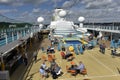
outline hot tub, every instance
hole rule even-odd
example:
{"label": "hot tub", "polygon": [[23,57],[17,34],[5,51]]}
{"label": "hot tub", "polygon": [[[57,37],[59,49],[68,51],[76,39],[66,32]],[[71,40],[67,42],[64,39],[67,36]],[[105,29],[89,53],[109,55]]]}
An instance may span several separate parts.
{"label": "hot tub", "polygon": [[82,43],[78,40],[65,40],[65,43],[68,44],[80,44]]}

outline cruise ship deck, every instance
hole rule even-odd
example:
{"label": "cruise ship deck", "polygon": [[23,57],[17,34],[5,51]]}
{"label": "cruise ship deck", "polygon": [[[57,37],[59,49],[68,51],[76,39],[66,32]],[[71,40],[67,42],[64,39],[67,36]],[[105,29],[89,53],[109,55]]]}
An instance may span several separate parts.
{"label": "cruise ship deck", "polygon": [[[111,50],[108,44],[109,43],[107,40],[106,44],[107,45],[107,47],[105,53],[105,54],[100,53],[99,51],[99,47],[97,46],[94,48],[90,50],[86,49],[83,55],[79,54],[80,55],[75,55],[75,59],[73,61],[77,64],[78,64],[80,60],[81,61],[84,63],[87,70],[87,75],[84,76],[80,74],[75,75],[77,76],[72,76],[71,74],[67,72],[66,67],[66,65],[70,65],[70,62],[67,61],[63,59],[62,58],[60,54],[60,50],[59,52],[56,48],[55,51],[55,53],[52,53],[55,55],[56,61],[61,68],[63,73],[61,76],[56,79],[57,80],[119,80],[120,78],[120,63],[119,65],[120,59],[120,48],[117,49],[117,51],[119,51],[118,55],[114,56],[115,57],[111,56]],[[39,72],[40,66],[43,61],[42,59],[42,55],[46,55],[47,57],[47,54],[43,52],[40,50],[39,50],[37,58],[37,60],[38,61],[34,62],[34,59],[31,64],[27,70],[25,75],[24,76],[24,80],[53,80],[51,76],[51,75],[50,73],[48,78],[42,78],[42,77]],[[46,62],[46,63],[49,67],[50,63],[47,61]],[[46,39],[44,40],[48,42],[48,40]],[[40,45],[45,45],[45,43],[44,43]],[[106,41],[99,41],[101,42],[105,42]]]}
{"label": "cruise ship deck", "polygon": [[[119,80],[120,78],[120,27],[120,23],[110,22],[104,22],[104,21],[99,23],[99,21],[95,23],[91,22],[86,22],[84,17],[80,16],[78,19],[79,23],[79,25],[74,23],[73,21],[68,21],[65,17],[68,11],[66,9],[66,11],[62,9],[55,9],[54,12],[53,17],[52,15],[53,20],[51,20],[49,26],[48,24],[44,25],[43,23],[44,19],[43,17],[38,17],[37,21],[37,25],[26,26],[22,28],[14,28],[17,27],[12,25],[8,27],[10,28],[5,29],[1,29],[0,34],[1,32],[0,39],[0,80]],[[48,68],[51,64],[48,58],[48,54],[49,54],[53,55],[56,63],[61,67],[62,73],[57,79],[53,79],[52,75],[49,71],[47,78],[43,76],[40,72],[40,69],[41,65],[44,61]],[[72,62],[76,65],[78,65],[81,60],[85,66],[85,68],[87,72],[87,74],[83,75],[78,73],[77,75],[71,75],[68,71],[67,65],[68,66],[70,67]],[[62,58],[60,53],[61,53],[63,45],[66,51],[68,47],[72,46],[72,51],[69,50],[69,51],[74,59],[70,61],[67,60]],[[101,43],[102,45],[104,42],[106,46],[105,49],[105,53],[101,53],[99,49]],[[34,53],[37,52],[37,59],[35,62],[34,57]],[[51,48],[56,52],[50,52],[48,53],[47,50]],[[78,41],[77,45],[71,43],[72,39],[74,41]],[[115,50],[116,48],[116,52],[113,56],[112,51],[113,50]],[[85,47],[85,51],[83,51],[83,44]],[[2,79],[5,78],[7,74],[7,79]],[[56,39],[57,43],[54,43]],[[67,40],[69,43],[71,44],[67,44]],[[5,74],[3,73],[7,71],[7,73]],[[70,42],[68,41],[71,40]],[[90,47],[92,48],[87,48]]]}

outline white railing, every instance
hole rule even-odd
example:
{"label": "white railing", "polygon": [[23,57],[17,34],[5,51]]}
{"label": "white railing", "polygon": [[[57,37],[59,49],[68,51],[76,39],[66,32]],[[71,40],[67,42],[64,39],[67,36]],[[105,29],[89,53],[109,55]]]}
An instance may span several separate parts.
{"label": "white railing", "polygon": [[93,25],[95,26],[91,25],[86,25],[83,27],[91,30],[102,31],[109,32],[120,33],[120,27],[119,29],[120,26],[104,26],[100,25],[102,26],[98,25],[100,26]]}
{"label": "white railing", "polygon": [[34,26],[30,27],[17,28],[11,29],[13,28],[4,29],[0,31],[0,35],[4,34],[2,35],[4,36],[0,37],[0,46],[2,46],[14,41],[19,39],[23,39],[21,38],[26,36],[30,37],[30,34],[33,33],[34,34],[40,31],[39,27],[37,26]]}

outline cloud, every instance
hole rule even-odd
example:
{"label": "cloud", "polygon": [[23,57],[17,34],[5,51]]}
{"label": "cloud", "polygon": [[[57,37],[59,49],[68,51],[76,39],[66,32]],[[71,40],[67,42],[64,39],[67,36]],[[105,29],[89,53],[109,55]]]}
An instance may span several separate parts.
{"label": "cloud", "polygon": [[38,8],[34,8],[32,12],[35,13],[41,12],[40,11],[40,9]]}
{"label": "cloud", "polygon": [[36,5],[36,6],[41,4],[49,2],[47,3],[53,3],[54,5],[52,6],[57,6],[58,2],[61,2],[63,0],[0,0],[0,4],[4,5],[2,4],[6,5],[19,6],[21,6],[27,4],[31,4]]}
{"label": "cloud", "polygon": [[[46,6],[46,4],[50,5],[47,7],[60,7],[58,6],[62,5],[61,7],[70,11],[68,15],[66,16],[68,20],[76,20],[76,22],[79,16],[83,16],[87,19],[86,20],[88,19],[95,20],[93,19],[102,20],[102,17],[105,21],[106,19],[104,18],[108,18],[112,20],[113,18],[116,19],[119,17],[120,17],[119,12],[120,14],[120,0],[0,0],[0,4],[4,5],[15,6],[22,6],[28,4],[32,4],[33,9],[30,11],[26,11],[21,13],[22,10],[18,12],[21,12],[17,14],[19,14],[19,16],[17,16],[17,20],[18,19],[26,21],[36,21],[37,19],[37,17],[41,16],[45,18],[45,21],[50,21],[51,19],[52,13],[52,9],[51,11],[47,9],[44,9],[38,6],[42,5],[43,7],[44,3]],[[12,9],[8,10],[8,9],[6,10],[2,9],[1,8],[0,13],[5,13],[14,12],[18,10]],[[19,8],[21,7],[17,8],[20,10]]]}
{"label": "cloud", "polygon": [[[114,21],[119,19],[117,18],[120,18],[120,14],[119,16],[120,10],[120,0],[76,0],[76,3],[75,0],[68,0],[70,1],[66,1],[63,3],[63,7],[64,7],[70,10],[70,12],[68,16],[67,15],[68,19],[72,20],[77,21],[78,17],[80,16],[84,16],[86,19],[86,21],[90,20],[92,21],[96,21],[94,20],[99,21]],[[120,21],[120,19],[118,20]]]}
{"label": "cloud", "polygon": [[70,20],[74,20],[72,21],[77,22],[78,22],[77,18],[78,20],[78,17],[82,16],[85,17],[85,21],[88,22],[111,22],[116,21],[116,22],[120,21],[119,17],[120,18],[119,12],[120,14],[120,12],[113,8],[110,9],[89,9],[81,10],[75,9],[77,10],[73,10],[71,11],[70,9],[70,14],[66,17],[69,17],[66,19]]}
{"label": "cloud", "polygon": [[32,4],[41,4],[47,2],[49,0],[24,0],[23,3]]}
{"label": "cloud", "polygon": [[25,5],[21,2],[14,2],[10,4],[13,6],[20,6]]}
{"label": "cloud", "polygon": [[119,6],[120,6],[120,0],[81,0],[81,2],[85,7],[87,9],[100,9],[103,8],[101,9],[110,8],[115,8]]}
{"label": "cloud", "polygon": [[0,4],[5,5],[16,6],[20,6],[28,4],[38,5],[46,2],[50,0],[0,0]]}
{"label": "cloud", "polygon": [[47,23],[45,22],[49,23],[51,21],[52,11],[50,11],[46,9],[43,10],[39,8],[34,8],[33,10],[28,12],[28,11],[23,12],[23,13],[16,17],[17,20],[23,21],[23,20],[27,22],[36,22],[37,24],[37,18],[41,16],[42,17],[45,19],[44,23]]}
{"label": "cloud", "polygon": [[80,7],[78,8],[83,7],[85,8],[83,9],[98,9],[111,8],[115,8],[119,6],[120,6],[120,0],[68,0],[64,2],[62,6],[64,7],[62,8],[67,8]]}
{"label": "cloud", "polygon": [[62,6],[64,8],[70,8],[77,5],[77,3],[78,5],[81,0],[67,0],[69,1],[65,1]]}
{"label": "cloud", "polygon": [[[98,8],[105,8],[110,7],[111,4],[112,6],[113,2],[112,0],[98,0],[100,1],[97,0],[95,1],[93,1],[86,4],[86,8],[94,9],[95,7],[95,9]],[[115,4],[115,3],[114,2],[114,4]]]}
{"label": "cloud", "polygon": [[24,12],[19,16],[24,16],[22,17],[27,16],[30,14],[28,13],[30,12],[26,11]]}
{"label": "cloud", "polygon": [[0,0],[0,2],[5,3],[6,3],[10,0]]}
{"label": "cloud", "polygon": [[0,0],[0,3],[7,3],[13,1],[11,0]]}
{"label": "cloud", "polygon": [[52,3],[54,8],[58,7],[58,3],[62,1],[63,0],[50,0],[49,2],[51,5]]}
{"label": "cloud", "polygon": [[23,4],[24,3],[20,0],[0,0],[0,4],[3,5],[16,6],[22,6]]}
{"label": "cloud", "polygon": [[15,9],[2,9],[4,10],[0,10],[0,12],[1,14],[13,12],[17,12],[19,10]]}
{"label": "cloud", "polygon": [[65,8],[72,7],[74,3],[72,2],[74,1],[66,1],[65,3],[64,1],[63,8]]}

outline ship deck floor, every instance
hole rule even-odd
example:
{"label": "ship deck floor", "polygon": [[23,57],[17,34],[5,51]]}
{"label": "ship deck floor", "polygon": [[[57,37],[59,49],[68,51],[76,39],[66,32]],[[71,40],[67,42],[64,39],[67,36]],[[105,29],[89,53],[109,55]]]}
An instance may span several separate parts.
{"label": "ship deck floor", "polygon": [[[66,66],[66,65],[70,65],[70,62],[67,61],[61,58],[60,51],[58,51],[56,50],[54,54],[56,58],[56,61],[58,64],[62,69],[63,75],[62,75],[55,80],[119,80],[120,78],[120,56],[118,56],[112,57],[111,54],[111,50],[108,46],[108,48],[106,48],[106,50],[105,54],[103,54],[99,52],[99,48],[97,47],[95,48],[91,50],[85,50],[84,54],[83,55],[79,54],[80,55],[75,55],[75,59],[73,61],[77,64],[78,64],[80,60],[81,61],[84,63],[87,70],[87,75],[83,76],[84,75],[79,74],[75,76],[73,76],[69,73],[67,73]],[[49,78],[42,78],[39,72],[39,70],[40,66],[43,61],[41,58],[42,55],[48,55],[44,53],[40,50],[39,50],[37,58],[37,62],[35,64],[34,60],[33,62],[26,72],[26,77],[25,75],[26,79],[24,80],[53,80],[51,76],[50,74]],[[49,66],[50,63],[47,61],[46,60],[46,64]],[[116,49],[119,51],[120,51],[120,48]]]}

